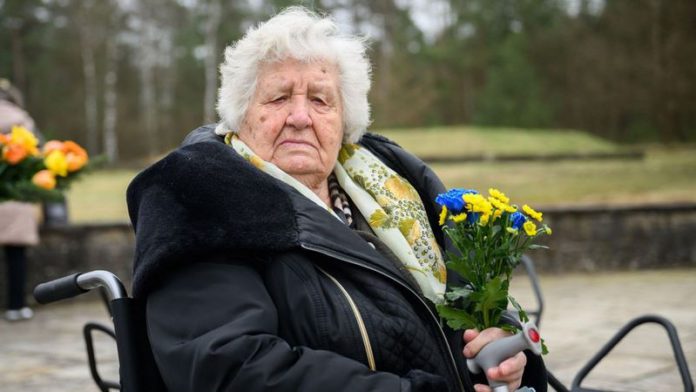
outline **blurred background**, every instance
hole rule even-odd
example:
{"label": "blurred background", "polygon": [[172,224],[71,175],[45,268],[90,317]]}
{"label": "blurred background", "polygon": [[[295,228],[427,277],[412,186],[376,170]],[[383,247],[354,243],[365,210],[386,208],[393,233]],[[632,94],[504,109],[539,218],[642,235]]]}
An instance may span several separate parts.
{"label": "blurred background", "polygon": [[[533,158],[540,155],[617,154],[612,162],[583,162],[552,168],[522,159],[528,170],[504,170],[509,164],[466,165],[434,166],[449,186],[515,187],[516,194],[534,203],[670,201],[696,200],[696,186],[688,172],[696,169],[693,146],[696,137],[696,2],[689,0],[331,0],[302,1],[262,0],[0,0],[0,74],[13,82],[25,95],[26,107],[46,138],[72,139],[84,145],[92,156],[103,155],[111,170],[101,177],[91,176],[75,187],[70,198],[74,220],[104,220],[125,218],[122,190],[135,172],[173,148],[196,126],[217,121],[215,105],[219,65],[224,47],[240,37],[246,29],[288,5],[299,4],[334,16],[344,30],[369,36],[375,77],[370,98],[374,115],[372,130],[387,134],[426,160],[444,155],[455,160],[507,156]],[[601,170],[607,174],[602,181],[568,184],[566,180],[578,181],[577,174]],[[548,181],[543,187],[529,179]]]}

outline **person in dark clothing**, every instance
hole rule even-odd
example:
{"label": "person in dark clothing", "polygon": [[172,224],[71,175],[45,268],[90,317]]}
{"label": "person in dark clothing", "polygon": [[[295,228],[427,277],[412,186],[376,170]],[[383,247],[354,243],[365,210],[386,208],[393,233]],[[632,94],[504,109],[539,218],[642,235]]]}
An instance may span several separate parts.
{"label": "person in dark clothing", "polygon": [[[33,315],[32,309],[28,307],[25,301],[27,272],[27,247],[37,245],[39,240],[38,231],[38,212],[34,204],[16,201],[5,201],[0,203],[0,244],[4,249],[6,263],[7,289],[7,302],[4,316],[7,321],[18,321],[31,319]],[[21,92],[6,79],[0,77],[0,135],[10,134],[14,126],[20,126],[37,135],[34,120],[23,108],[23,100]],[[4,152],[0,142],[0,153]]]}
{"label": "person in dark clothing", "polygon": [[[435,174],[418,159],[384,137],[364,132],[369,123],[370,66],[361,39],[339,34],[334,22],[294,6],[252,29],[225,52],[218,106],[221,123],[194,130],[179,148],[138,175],[128,188],[129,213],[137,236],[132,295],[145,300],[147,329],[155,360],[168,391],[490,391],[483,378],[468,373],[464,354],[474,356],[485,344],[507,335],[502,330],[454,331],[441,323],[434,306],[442,301],[446,285],[459,279],[444,267],[443,252],[448,248],[438,221],[439,209],[433,200],[445,189]],[[487,377],[507,383],[511,390],[524,386],[546,391],[545,369],[541,358],[520,352],[489,371]]]}

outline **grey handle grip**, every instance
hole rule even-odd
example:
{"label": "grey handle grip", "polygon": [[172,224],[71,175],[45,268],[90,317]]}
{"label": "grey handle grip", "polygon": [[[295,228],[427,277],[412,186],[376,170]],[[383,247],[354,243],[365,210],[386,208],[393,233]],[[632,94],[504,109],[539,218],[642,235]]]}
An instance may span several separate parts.
{"label": "grey handle grip", "polygon": [[78,283],[79,272],[74,274],[70,275],[47,282],[39,284],[34,290],[33,295],[37,302],[41,304],[47,304],[56,301],[76,296],[88,291],[82,288]]}
{"label": "grey handle grip", "polygon": [[128,297],[121,281],[111,272],[100,270],[95,270],[84,273],[77,273],[40,284],[34,290],[34,296],[38,303],[44,304],[76,296],[98,287],[103,287],[110,302],[115,299]]}
{"label": "grey handle grip", "polygon": [[[522,351],[527,349],[540,356],[542,350],[540,334],[534,323],[530,321],[522,325],[522,330],[514,335],[494,341],[483,347],[476,357],[467,360],[467,367],[472,373],[477,374],[482,371],[486,372],[490,368],[498,366],[500,363]],[[489,380],[489,383],[494,392],[508,392],[507,384]]]}

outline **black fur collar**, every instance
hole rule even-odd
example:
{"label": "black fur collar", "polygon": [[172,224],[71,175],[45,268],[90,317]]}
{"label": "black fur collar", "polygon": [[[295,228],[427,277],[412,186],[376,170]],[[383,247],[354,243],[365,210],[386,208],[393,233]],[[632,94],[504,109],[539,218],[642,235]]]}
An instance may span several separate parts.
{"label": "black fur collar", "polygon": [[[252,260],[260,255],[300,248],[319,250],[329,254],[351,258],[384,270],[392,270],[391,263],[387,262],[356,233],[291,187],[260,171],[243,159],[212,132],[212,127],[201,127],[185,138],[184,145],[136,176],[127,191],[129,213],[136,235],[136,245],[133,275],[133,295],[137,297],[145,294],[168,272],[182,264],[218,258],[224,260],[245,258]],[[381,137],[367,134],[362,143],[414,184],[428,179],[422,172],[422,163],[399,149],[391,142]],[[434,196],[425,194],[421,196],[434,200]]]}

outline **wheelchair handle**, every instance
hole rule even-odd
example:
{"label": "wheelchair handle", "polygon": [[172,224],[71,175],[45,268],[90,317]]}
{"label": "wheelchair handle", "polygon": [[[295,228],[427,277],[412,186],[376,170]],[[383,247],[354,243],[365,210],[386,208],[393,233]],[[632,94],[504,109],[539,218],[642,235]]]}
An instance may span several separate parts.
{"label": "wheelchair handle", "polygon": [[[541,355],[541,338],[537,328],[533,322],[530,321],[522,325],[522,329],[517,334],[491,342],[482,348],[480,352],[473,359],[467,359],[467,367],[472,373],[477,374],[483,371],[485,373],[488,369],[499,365],[503,361],[526,349],[530,350],[537,355]],[[489,383],[494,392],[508,392],[507,385],[503,383],[489,380]]]}
{"label": "wheelchair handle", "polygon": [[104,288],[110,301],[115,299],[127,297],[126,291],[122,283],[113,273],[102,270],[96,270],[85,273],[77,273],[70,275],[37,285],[33,293],[35,299],[41,304],[46,304],[60,300],[77,296],[98,287]]}

